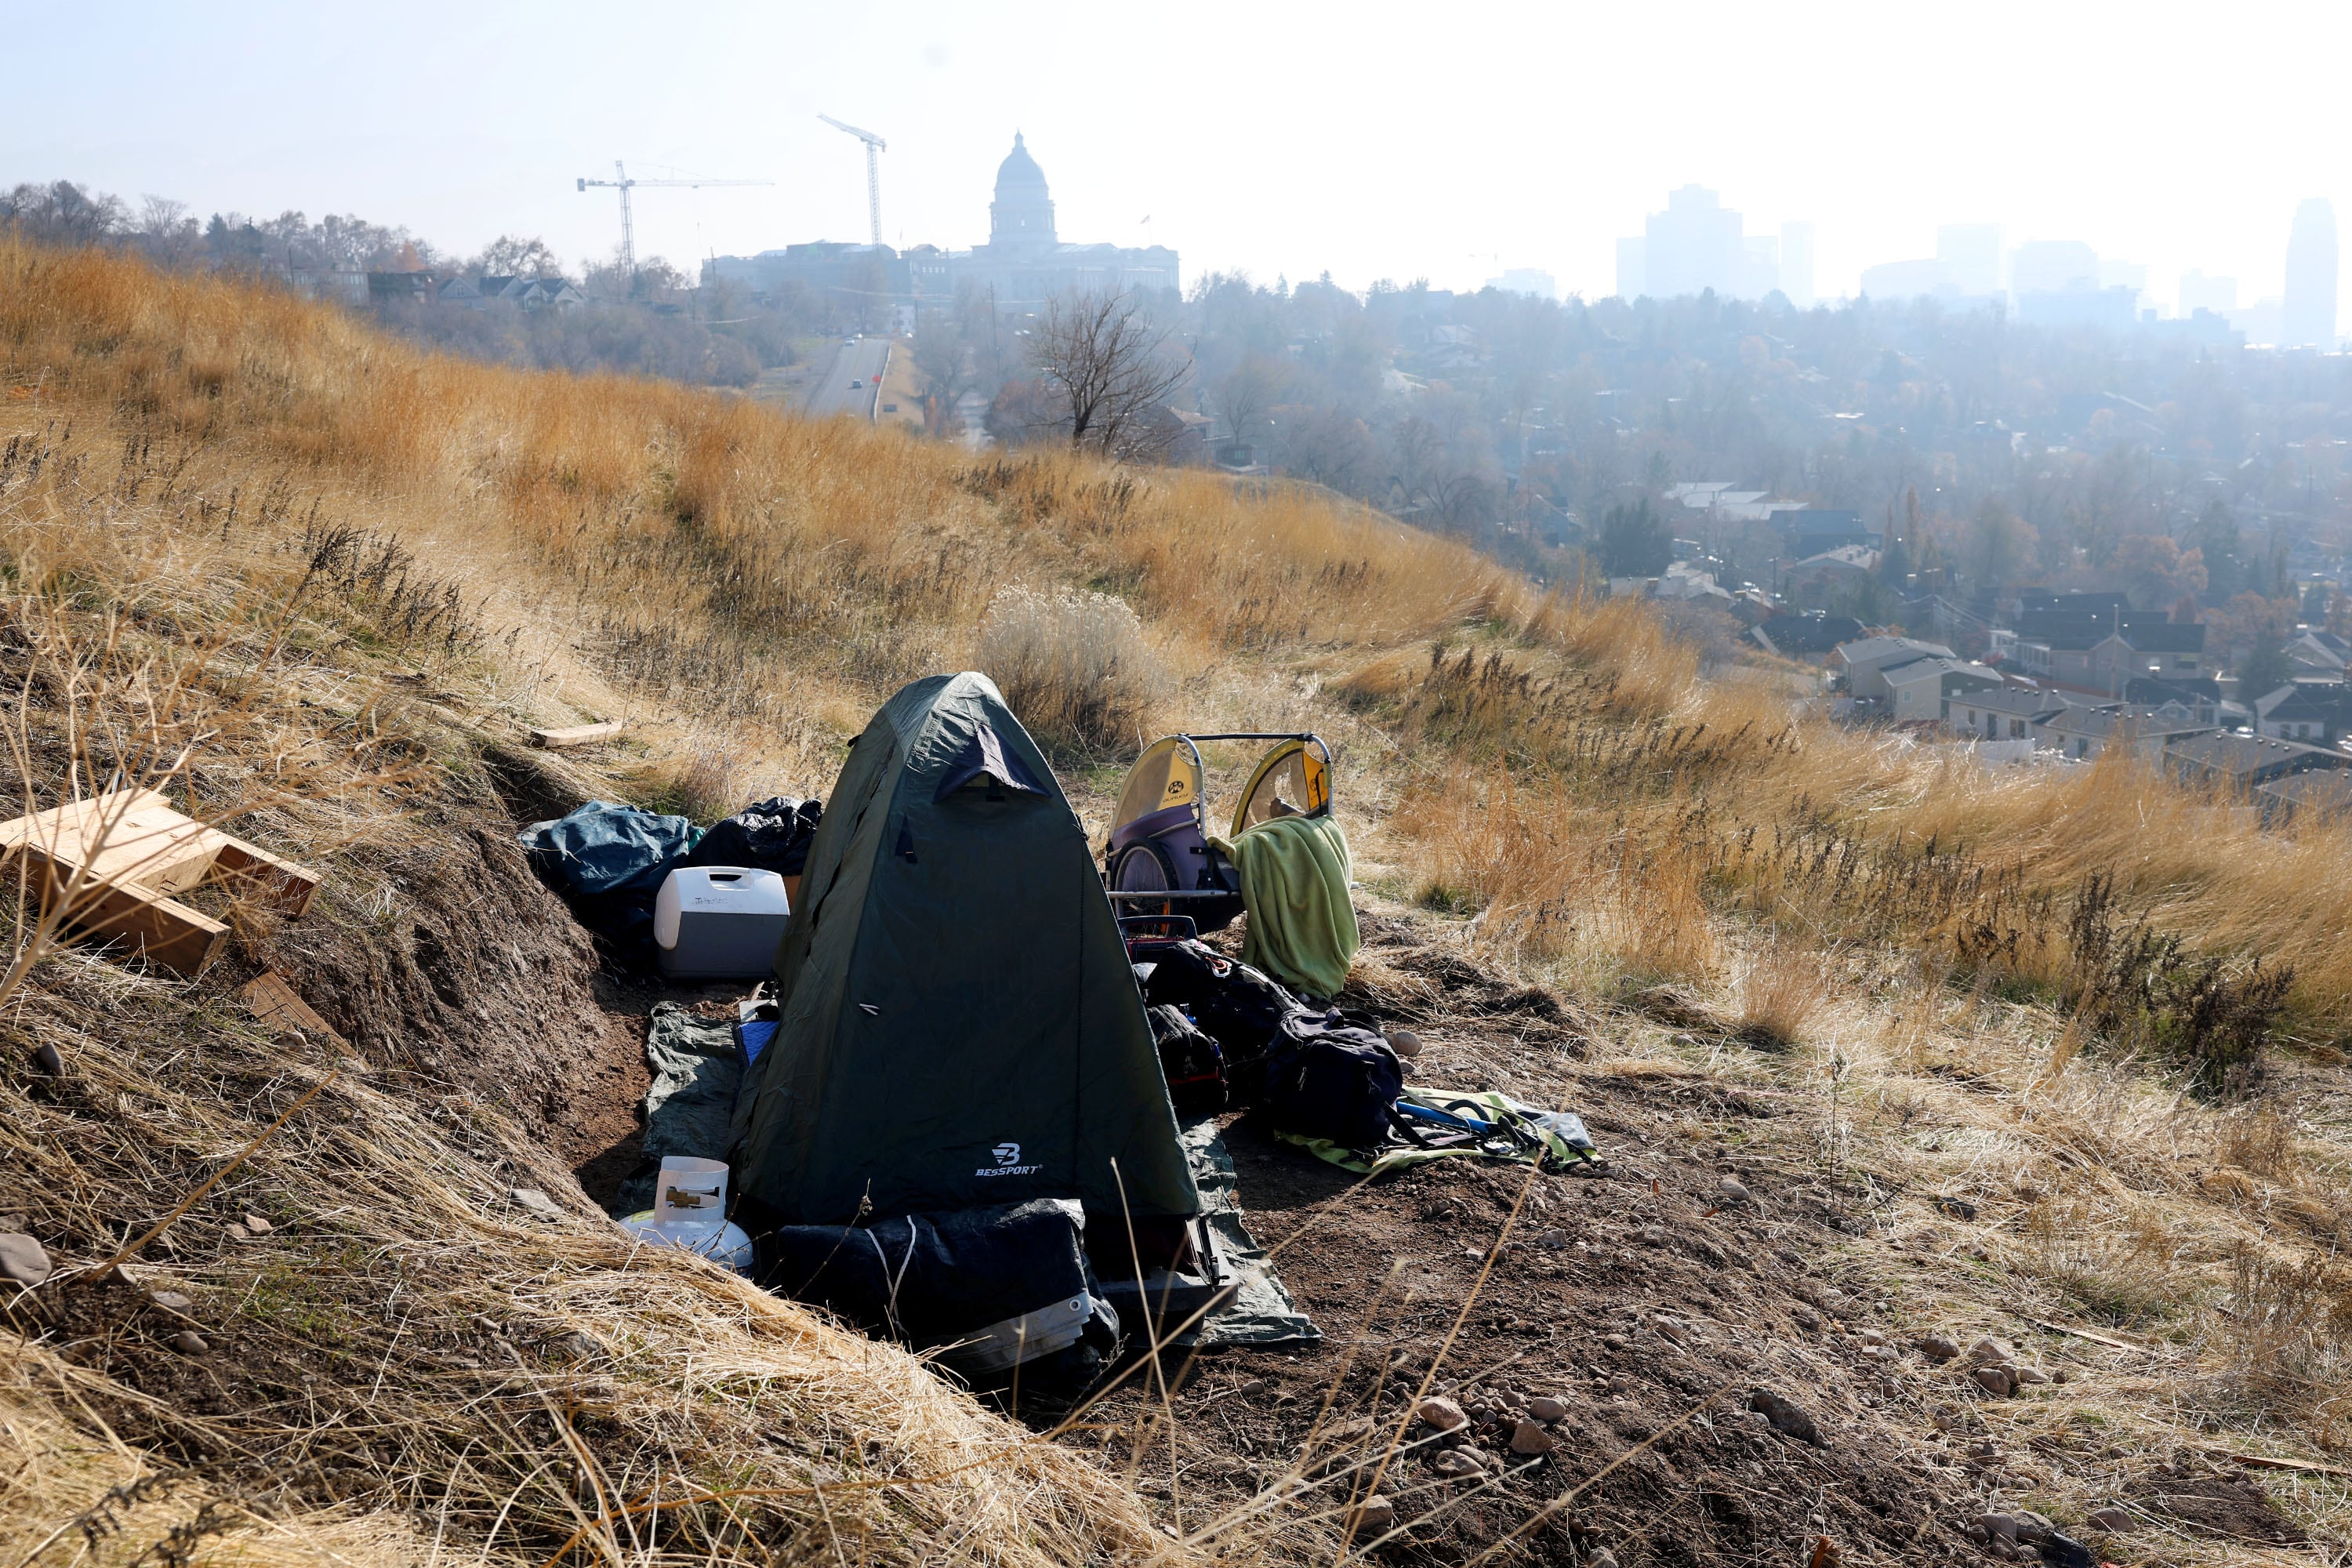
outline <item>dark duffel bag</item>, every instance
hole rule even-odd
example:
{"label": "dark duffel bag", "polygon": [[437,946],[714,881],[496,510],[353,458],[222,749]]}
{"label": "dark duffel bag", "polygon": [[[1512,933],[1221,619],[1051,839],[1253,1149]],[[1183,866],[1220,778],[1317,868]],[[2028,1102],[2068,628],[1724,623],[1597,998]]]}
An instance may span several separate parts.
{"label": "dark duffel bag", "polygon": [[1217,1040],[1197,1027],[1180,1007],[1156,1005],[1148,1010],[1172,1107],[1181,1117],[1213,1114],[1224,1109],[1227,1101],[1226,1063]]}
{"label": "dark duffel bag", "polygon": [[1387,1143],[1403,1077],[1399,1059],[1381,1035],[1339,1021],[1336,1014],[1316,1014],[1300,1010],[1281,1019],[1277,1039],[1266,1058],[1261,1106],[1276,1130],[1304,1138],[1324,1140],[1351,1152],[1373,1151]]}

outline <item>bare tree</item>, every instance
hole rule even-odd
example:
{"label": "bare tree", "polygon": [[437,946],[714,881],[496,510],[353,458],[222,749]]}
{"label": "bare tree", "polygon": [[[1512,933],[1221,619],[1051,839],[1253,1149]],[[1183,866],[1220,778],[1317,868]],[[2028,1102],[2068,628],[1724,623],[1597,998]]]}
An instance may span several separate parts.
{"label": "bare tree", "polygon": [[1032,335],[1032,355],[1044,381],[1055,396],[1072,446],[1121,458],[1148,458],[1162,453],[1182,426],[1166,410],[1167,399],[1190,374],[1190,360],[1178,360],[1169,351],[1167,334],[1152,326],[1138,296],[1109,291],[1080,291],[1050,302]]}
{"label": "bare tree", "polygon": [[1286,367],[1265,355],[1252,354],[1215,383],[1212,394],[1218,413],[1226,426],[1226,440],[1231,444],[1263,442],[1267,431],[1266,411],[1277,400],[1287,380]]}
{"label": "bare tree", "polygon": [[927,432],[934,436],[948,436],[957,430],[957,409],[966,394],[975,389],[979,377],[961,316],[940,312],[919,320],[912,346],[912,364],[925,397]]}

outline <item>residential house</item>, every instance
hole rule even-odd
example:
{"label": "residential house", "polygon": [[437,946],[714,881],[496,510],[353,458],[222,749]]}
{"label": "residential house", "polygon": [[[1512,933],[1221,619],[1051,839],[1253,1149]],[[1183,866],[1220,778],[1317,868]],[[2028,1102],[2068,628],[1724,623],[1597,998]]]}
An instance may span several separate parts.
{"label": "residential house", "polygon": [[[2214,672],[2205,652],[2206,627],[2200,623],[2176,623],[2160,612],[2135,611],[2114,605],[2103,611],[2074,608],[2021,612],[2016,630],[2016,661],[2023,670],[2051,684],[2118,699],[2128,683],[2139,678],[2193,682]],[[2066,595],[2070,598],[2102,599],[2104,595]]]}
{"label": "residential house", "polygon": [[1834,588],[1849,586],[1873,576],[1880,563],[1880,554],[1875,549],[1857,544],[1848,544],[1809,556],[1780,570],[1783,592],[1793,595],[1822,593]]}
{"label": "residential house", "polygon": [[398,271],[372,271],[366,274],[368,297],[371,303],[391,301],[429,301],[434,296],[438,280],[435,274],[422,270],[402,270]]}
{"label": "residential house", "polygon": [[1948,700],[1943,717],[1948,727],[1989,740],[2034,740],[2042,723],[2077,703],[2056,690],[2005,685],[1996,689],[1967,689]]}
{"label": "residential house", "polygon": [[1948,703],[1955,698],[2000,689],[2004,683],[2000,674],[1979,664],[1950,657],[1928,655],[1880,668],[1879,677],[1890,689],[1889,714],[1896,722],[1943,721]]}
{"label": "residential house", "polygon": [[1792,554],[1801,558],[1848,547],[1859,547],[1875,552],[1882,546],[1883,537],[1879,531],[1865,526],[1855,510],[1809,510],[1778,511],[1775,520],[1781,527]]}
{"label": "residential house", "polygon": [[2261,785],[2304,772],[2352,767],[2352,755],[2332,749],[2266,737],[2218,732],[2184,738],[2164,748],[2164,763],[2186,784],[2231,787],[2247,793]]}
{"label": "residential house", "polygon": [[1769,652],[1787,658],[1815,661],[1833,652],[1842,644],[1856,641],[1865,635],[1863,624],[1852,616],[1775,613],[1749,629],[1748,637]]}
{"label": "residential house", "polygon": [[369,274],[362,270],[352,268],[295,267],[289,269],[287,276],[292,288],[317,298],[329,299],[349,305],[364,306],[370,301]]}
{"label": "residential house", "polygon": [[2344,682],[2347,665],[2352,665],[2352,641],[2331,632],[2306,628],[2286,645],[2285,649],[2296,678],[2315,677]]}
{"label": "residential house", "polygon": [[2352,773],[2333,768],[2297,773],[2258,785],[2253,791],[2254,802],[2265,825],[2281,826],[2299,816],[2317,817],[2337,825],[2352,819]]}
{"label": "residential house", "polygon": [[1954,650],[1945,645],[1892,636],[1874,636],[1840,645],[1832,650],[1829,663],[1832,672],[1843,674],[1848,694],[1858,700],[1887,701],[1892,691],[1879,673],[1889,666],[1923,657],[1955,658]]}
{"label": "residential house", "polygon": [[585,296],[562,279],[530,279],[509,276],[460,277],[446,280],[435,296],[441,303],[478,310],[502,304],[530,312],[550,309],[569,310],[585,303]]}
{"label": "residential house", "polygon": [[2038,740],[2042,748],[2074,760],[2094,760],[2110,749],[2123,748],[2151,763],[2164,758],[2173,744],[2211,733],[2213,727],[2149,710],[2116,706],[2069,708],[2051,716],[2042,726]]}
{"label": "residential house", "polygon": [[2255,729],[2262,736],[2332,746],[2344,737],[2346,688],[2341,682],[2309,682],[2297,680],[2255,700]]}
{"label": "residential house", "polygon": [[1671,562],[1664,574],[1653,577],[1622,577],[1608,579],[1610,596],[1635,595],[1667,600],[1696,600],[1710,602],[1719,608],[1729,608],[1733,595],[1719,584],[1713,574],[1700,568],[1691,562]]}

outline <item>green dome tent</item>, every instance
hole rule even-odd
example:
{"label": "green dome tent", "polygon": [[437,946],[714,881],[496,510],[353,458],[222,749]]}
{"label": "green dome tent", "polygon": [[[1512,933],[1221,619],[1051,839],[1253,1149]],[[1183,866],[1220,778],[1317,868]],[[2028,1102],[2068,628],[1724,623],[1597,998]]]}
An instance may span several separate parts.
{"label": "green dome tent", "polygon": [[845,1225],[866,1202],[877,1217],[1072,1196],[1104,1217],[1129,1214],[1177,1219],[1199,1208],[1139,993],[1084,832],[1042,754],[983,674],[922,679],[893,696],[855,742],[811,846],[800,898],[777,955],[778,1028],[745,1081],[733,1128],[740,1190],[784,1224]]}

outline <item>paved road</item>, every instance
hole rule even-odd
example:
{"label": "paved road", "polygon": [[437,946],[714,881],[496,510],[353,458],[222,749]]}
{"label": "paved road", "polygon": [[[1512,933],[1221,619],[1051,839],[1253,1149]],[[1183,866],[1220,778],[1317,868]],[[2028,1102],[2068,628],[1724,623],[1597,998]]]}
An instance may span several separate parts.
{"label": "paved road", "polygon": [[866,337],[839,344],[835,351],[831,369],[811,383],[803,409],[813,418],[848,415],[871,421],[877,405],[877,383],[885,371],[891,343],[887,337]]}

